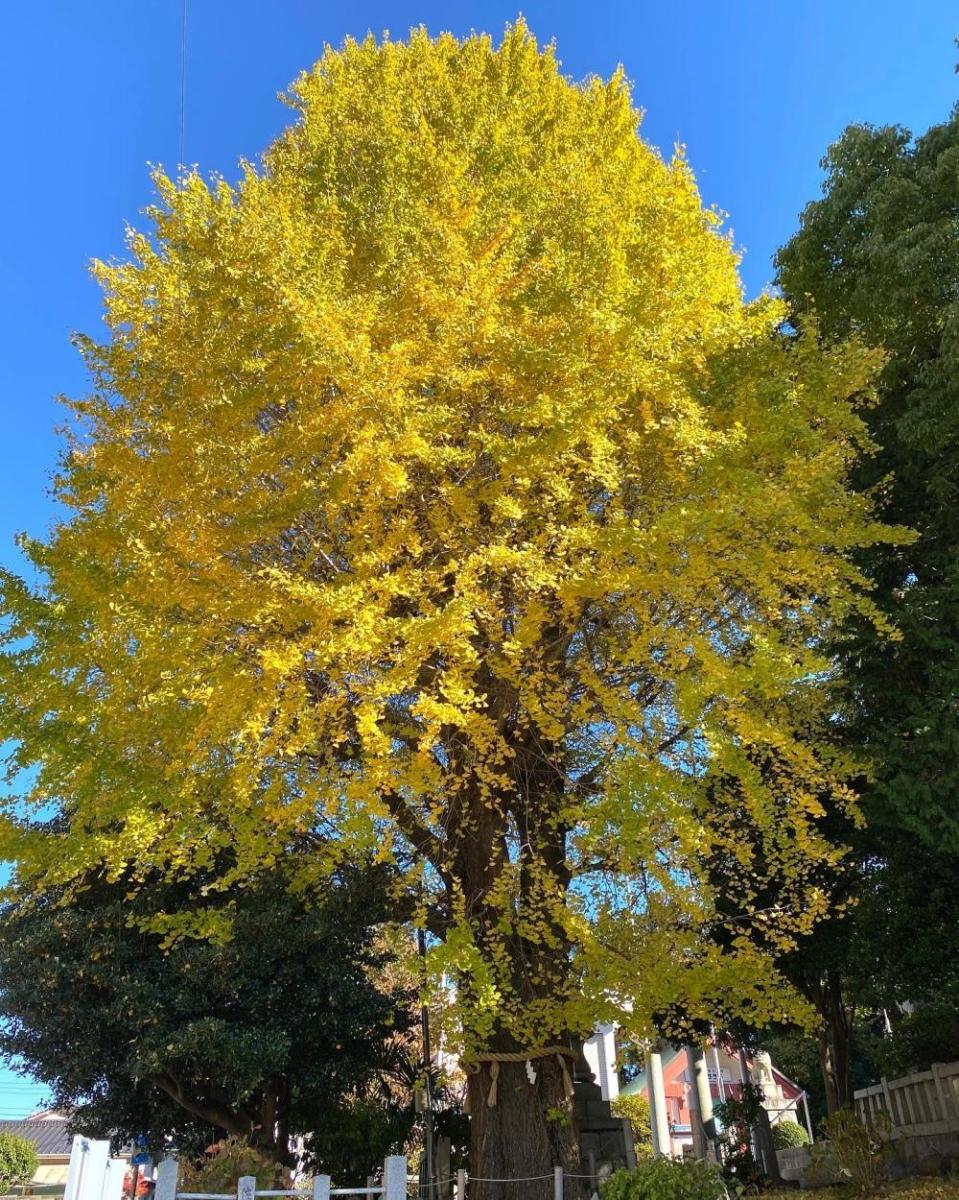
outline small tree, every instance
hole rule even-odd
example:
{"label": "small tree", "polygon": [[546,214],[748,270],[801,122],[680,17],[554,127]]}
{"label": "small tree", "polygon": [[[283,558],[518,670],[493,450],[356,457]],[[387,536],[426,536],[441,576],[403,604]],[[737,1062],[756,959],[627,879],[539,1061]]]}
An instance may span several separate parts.
{"label": "small tree", "polygon": [[635,1148],[639,1157],[652,1152],[651,1124],[649,1103],[646,1097],[637,1093],[625,1095],[620,1095],[611,1102],[611,1110],[614,1115],[629,1120]]}
{"label": "small tree", "polygon": [[31,1181],[36,1173],[39,1160],[36,1148],[31,1141],[10,1133],[0,1133],[0,1187],[7,1189],[13,1186],[25,1184]]}

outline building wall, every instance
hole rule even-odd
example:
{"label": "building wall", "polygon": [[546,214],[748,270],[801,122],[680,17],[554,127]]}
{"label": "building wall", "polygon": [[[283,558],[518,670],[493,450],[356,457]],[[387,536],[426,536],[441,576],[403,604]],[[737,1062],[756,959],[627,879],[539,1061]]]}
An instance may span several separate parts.
{"label": "building wall", "polygon": [[65,1184],[67,1180],[67,1175],[69,1163],[69,1156],[41,1156],[37,1171],[32,1182],[36,1184]]}

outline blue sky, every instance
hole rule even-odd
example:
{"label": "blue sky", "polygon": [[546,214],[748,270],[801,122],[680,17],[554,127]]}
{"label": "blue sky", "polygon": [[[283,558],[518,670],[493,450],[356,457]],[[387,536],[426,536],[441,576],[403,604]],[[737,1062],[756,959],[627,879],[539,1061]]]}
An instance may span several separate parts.
{"label": "blue sky", "polygon": [[[918,131],[946,116],[957,95],[955,34],[959,32],[956,0],[810,0],[800,6],[756,0],[539,0],[531,3],[337,0],[186,0],[185,158],[231,177],[240,156],[256,156],[290,118],[275,96],[331,42],[384,30],[399,38],[412,24],[464,34],[475,28],[497,33],[521,11],[540,40],[554,39],[568,75],[609,74],[622,62],[634,84],[635,101],[645,110],[644,135],[667,153],[677,140],[685,144],[706,201],[725,210],[744,256],[743,275],[750,296],[770,281],[772,253],[795,229],[799,210],[818,193],[822,152],[849,122],[899,123]],[[85,268],[91,258],[122,254],[124,223],[137,224],[150,195],[147,162],[176,165],[179,142],[179,68],[182,0],[35,0],[5,7],[0,99],[4,115],[5,186],[0,191],[0,256],[5,280],[0,299],[3,372],[0,394],[0,564],[20,565],[12,539],[19,529],[41,535],[53,518],[46,487],[57,453],[58,393],[81,394],[86,380],[68,338],[72,330],[98,333],[99,295]],[[0,1118],[25,1114],[39,1094],[0,1069]]]}

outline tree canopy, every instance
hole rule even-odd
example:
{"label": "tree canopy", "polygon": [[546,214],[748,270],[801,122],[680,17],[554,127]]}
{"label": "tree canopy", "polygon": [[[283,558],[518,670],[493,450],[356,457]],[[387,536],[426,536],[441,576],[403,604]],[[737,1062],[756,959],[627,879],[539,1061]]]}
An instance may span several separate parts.
{"label": "tree canopy", "polygon": [[[6,904],[0,912],[0,1049],[51,1088],[56,1106],[69,1110],[76,1131],[125,1143],[145,1135],[155,1153],[172,1144],[188,1159],[214,1141],[220,1131],[243,1138],[281,1164],[293,1163],[292,1138],[304,1134],[317,1166],[343,1180],[364,1177],[384,1154],[402,1149],[410,1124],[410,1106],[392,1098],[410,1024],[410,994],[386,987],[390,958],[374,939],[384,906],[383,872],[343,874],[320,898],[291,895],[278,871],[221,895],[218,902],[233,909],[233,937],[223,944],[184,939],[164,952],[161,935],[137,929],[132,918],[190,909],[193,885],[156,879],[131,902],[126,881],[93,883],[65,906],[59,891]],[[353,1137],[346,1155],[330,1135],[344,1123],[365,1131],[366,1155]]]}
{"label": "tree canopy", "polygon": [[[744,303],[733,246],[702,202],[681,151],[669,163],[642,140],[625,78],[572,84],[520,23],[496,46],[485,36],[344,44],[292,86],[293,125],[238,182],[158,175],[151,232],[130,235],[130,261],[95,268],[105,291],[108,340],[81,339],[95,391],[71,406],[80,423],[56,486],[67,515],[47,540],[24,543],[41,585],[3,578],[8,643],[1,667],[2,735],[17,743],[12,770],[33,770],[26,802],[37,815],[69,809],[66,833],[8,809],[2,848],[23,877],[67,882],[101,860],[136,874],[204,872],[224,844],[236,852],[226,886],[271,863],[292,838],[322,837],[323,856],[305,856],[297,886],[369,850],[404,864],[404,885],[433,934],[430,966],[457,979],[457,1042],[472,1061],[473,1138],[489,1175],[576,1160],[560,1062],[544,1056],[530,1078],[513,1062],[494,1105],[489,1055],[569,1045],[603,1017],[640,1032],[678,997],[689,1020],[732,1010],[776,1016],[796,1004],[771,958],[826,911],[818,872],[839,855],[817,828],[826,807],[849,803],[848,764],[820,734],[829,712],[817,683],[831,670],[823,634],[853,613],[878,620],[850,551],[885,535],[846,478],[869,438],[857,409],[879,359],[855,341],[825,350],[815,338],[783,335],[784,306],[770,297]],[[722,852],[740,859],[720,917],[705,862]],[[703,934],[718,919],[730,932],[722,943]]]}
{"label": "tree canopy", "polygon": [[876,637],[872,626],[847,627],[848,642],[841,647],[848,697],[845,713],[849,738],[870,753],[873,777],[864,796],[871,822],[903,828],[941,851],[959,852],[959,715],[955,702],[959,672],[959,574],[955,514],[959,493],[959,238],[955,214],[959,196],[959,112],[915,140],[901,127],[851,126],[825,156],[824,196],[804,209],[800,230],[778,255],[779,279],[799,323],[811,312],[822,337],[840,340],[853,331],[884,350],[887,357],[879,382],[879,403],[865,416],[879,447],[857,470],[857,487],[873,490],[880,513],[915,530],[919,536],[894,548],[862,552],[859,558],[874,583],[874,598],[902,634],[893,645]]}
{"label": "tree canopy", "polygon": [[[805,207],[798,232],[778,255],[779,278],[797,327],[808,325],[827,343],[855,334],[882,348],[886,356],[877,389],[877,404],[863,414],[878,447],[856,467],[854,483],[888,521],[910,526],[919,536],[895,546],[861,547],[856,558],[873,585],[872,597],[901,635],[894,643],[877,636],[873,624],[847,619],[833,640],[843,682],[837,693],[837,735],[867,766],[856,786],[867,827],[845,832],[854,850],[843,892],[858,901],[845,920],[823,927],[791,957],[787,969],[822,1012],[821,1054],[831,1105],[851,1099],[856,1014],[889,1007],[898,1025],[897,1005],[956,996],[954,879],[959,848],[959,813],[955,801],[959,770],[959,716],[955,702],[959,681],[959,575],[955,513],[959,492],[959,302],[955,288],[959,279],[959,111],[949,118],[915,139],[902,127],[850,126],[824,158],[823,197]],[[943,1025],[939,1009],[931,1021]]]}

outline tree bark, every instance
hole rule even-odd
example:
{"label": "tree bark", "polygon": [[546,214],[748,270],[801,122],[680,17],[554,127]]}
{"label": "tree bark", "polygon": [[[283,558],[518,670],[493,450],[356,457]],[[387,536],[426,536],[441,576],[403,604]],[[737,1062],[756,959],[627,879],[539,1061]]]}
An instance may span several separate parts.
{"label": "tree bark", "polygon": [[[494,1104],[489,1104],[492,1076],[491,1063],[483,1062],[468,1078],[471,1136],[471,1176],[469,1186],[470,1200],[553,1200],[553,1168],[561,1164],[568,1175],[580,1175],[579,1144],[571,1102],[566,1096],[562,1069],[555,1057],[532,1060],[536,1081],[530,1084],[525,1063],[500,1062]],[[573,1200],[585,1194],[580,1189],[581,1180],[567,1178],[563,1200]],[[567,1061],[567,1068],[572,1075],[572,1060]]]}
{"label": "tree bark", "polygon": [[852,1021],[843,1000],[842,985],[838,971],[830,968],[817,991],[816,1000],[822,1020],[817,1040],[820,1064],[826,1096],[827,1111],[830,1116],[841,1108],[852,1106],[855,1099],[851,1073],[851,1031]]}
{"label": "tree bark", "polygon": [[262,1101],[256,1118],[250,1112],[236,1111],[220,1103],[188,1093],[180,1082],[166,1071],[151,1077],[152,1082],[187,1112],[228,1134],[247,1140],[280,1166],[287,1167],[295,1165],[294,1157],[290,1154],[288,1131],[285,1119],[275,1123],[276,1097],[270,1096]]}

